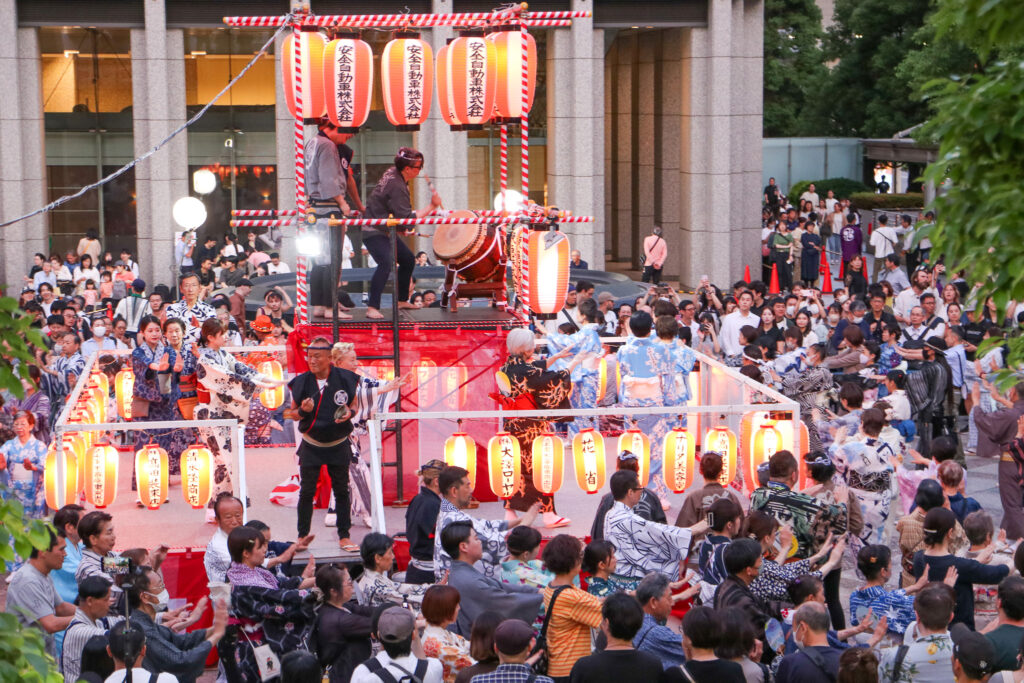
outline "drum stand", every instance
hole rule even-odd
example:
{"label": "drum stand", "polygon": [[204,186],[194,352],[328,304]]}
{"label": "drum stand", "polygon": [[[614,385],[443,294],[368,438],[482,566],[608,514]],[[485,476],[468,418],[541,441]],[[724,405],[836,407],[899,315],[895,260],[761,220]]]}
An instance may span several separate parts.
{"label": "drum stand", "polygon": [[[492,307],[504,307],[507,303],[507,287],[506,283],[507,261],[504,248],[499,246],[500,252],[498,265],[490,279],[482,282],[460,282],[458,277],[459,269],[450,265],[446,266],[445,278],[441,298],[441,308],[447,308],[452,312],[457,312],[459,295],[466,296],[486,296],[490,298]],[[503,245],[505,238],[503,233],[499,238],[499,245]]]}

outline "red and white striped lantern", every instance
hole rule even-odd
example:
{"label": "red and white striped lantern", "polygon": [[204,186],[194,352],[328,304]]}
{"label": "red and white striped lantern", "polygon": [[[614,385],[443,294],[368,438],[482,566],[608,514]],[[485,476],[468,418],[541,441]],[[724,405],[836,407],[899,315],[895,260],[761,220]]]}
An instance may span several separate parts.
{"label": "red and white striped lantern", "polygon": [[418,131],[421,123],[427,119],[431,104],[433,81],[433,54],[429,44],[420,39],[420,34],[413,32],[399,32],[385,45],[381,59],[381,77],[384,106],[387,119],[401,131]]}
{"label": "red and white striped lantern", "polygon": [[530,312],[538,317],[553,317],[564,305],[569,282],[569,261],[570,247],[568,237],[559,231],[531,230],[523,242],[522,275],[522,290],[521,295]]}
{"label": "red and white striped lantern", "polygon": [[497,50],[493,42],[487,40],[482,33],[466,32],[441,49],[438,54],[437,65],[438,94],[443,118],[456,130],[478,130],[492,118],[497,84]]}
{"label": "red and white striped lantern", "polygon": [[[497,123],[508,123],[519,124],[521,119],[528,113],[533,104],[537,69],[537,51],[535,39],[526,30],[522,30],[517,26],[501,26],[499,30],[486,36],[497,48],[497,91],[493,120]],[[524,84],[523,69],[524,63],[526,92],[524,97]]]}
{"label": "red and white striped lantern", "polygon": [[373,74],[373,55],[371,47],[355,35],[344,35],[327,43],[324,54],[323,84],[328,119],[343,132],[356,132],[366,121],[371,105]]}
{"label": "red and white striped lantern", "polygon": [[[323,72],[324,60],[324,51],[327,44],[326,38],[313,27],[303,26],[298,33],[300,43],[299,48],[300,54],[298,64],[300,73],[296,79],[296,50],[294,44],[295,39],[294,35],[285,38],[282,54],[282,74],[287,105],[292,116],[310,124],[315,123],[325,115],[326,107]],[[295,92],[296,83],[300,83],[301,93],[297,99]]]}

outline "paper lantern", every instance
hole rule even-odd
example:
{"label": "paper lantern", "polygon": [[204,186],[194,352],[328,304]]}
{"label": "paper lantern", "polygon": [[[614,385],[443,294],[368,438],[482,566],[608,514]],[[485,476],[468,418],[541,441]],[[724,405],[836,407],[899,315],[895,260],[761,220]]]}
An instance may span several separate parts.
{"label": "paper lantern", "polygon": [[444,407],[450,410],[458,410],[465,405],[468,395],[468,368],[460,362],[452,366],[442,368],[439,373],[438,378],[440,385],[441,397]]}
{"label": "paper lantern", "polygon": [[626,429],[618,438],[618,453],[628,451],[637,456],[639,465],[639,474],[641,485],[646,487],[649,481],[650,473],[650,463],[651,451],[650,440],[643,432],[636,428]]}
{"label": "paper lantern", "polygon": [[663,444],[663,477],[668,488],[676,493],[683,493],[694,480],[695,468],[696,432],[682,427],[675,427],[666,434]]}
{"label": "paper lantern", "polygon": [[[79,476],[78,457],[67,444],[60,450],[55,442],[50,445],[45,458],[44,473],[44,489],[46,504],[50,509],[58,510],[65,505],[76,502],[77,494],[79,490],[78,483]],[[63,460],[64,480],[58,483],[58,457]]]}
{"label": "paper lantern", "polygon": [[750,438],[750,443],[744,458],[746,462],[747,489],[753,491],[758,485],[757,469],[760,464],[769,460],[771,456],[782,449],[782,435],[775,427],[773,421],[765,421],[755,428]]}
{"label": "paper lantern", "polygon": [[559,437],[549,432],[536,437],[532,444],[532,476],[534,487],[543,494],[550,495],[558,491],[562,486],[564,471],[564,444]]}
{"label": "paper lantern", "polygon": [[[527,32],[521,32],[518,26],[503,26],[496,32],[490,34],[486,37],[495,45],[497,73],[494,123],[519,123],[523,115],[529,112],[533,102],[536,83],[537,66],[537,47],[534,38]],[[525,112],[522,107],[522,71],[524,60],[526,65],[528,94]]]}
{"label": "paper lantern", "polygon": [[510,499],[515,493],[520,480],[521,464],[520,460],[521,454],[518,440],[508,432],[500,432],[489,440],[488,451],[489,476],[491,489],[496,496],[503,499]]}
{"label": "paper lantern", "polygon": [[393,361],[389,360],[377,360],[370,365],[370,369],[374,377],[379,380],[385,382],[390,382],[395,378],[395,374]]}
{"label": "paper lantern", "polygon": [[119,416],[124,420],[131,420],[131,406],[133,393],[134,377],[132,370],[126,366],[115,375],[115,400]]}
{"label": "paper lantern", "polygon": [[206,506],[212,495],[214,476],[214,461],[210,451],[204,444],[194,444],[184,451],[181,456],[182,491],[185,501],[194,509],[200,509]]}
{"label": "paper lantern", "polygon": [[602,435],[591,428],[585,428],[575,435],[572,442],[575,470],[578,485],[588,494],[594,494],[601,490],[605,483],[605,475],[606,469],[604,440]]}
{"label": "paper lantern", "polygon": [[[77,476],[75,482],[76,492],[83,491],[86,485],[85,476],[85,456],[92,443],[93,436],[91,432],[69,432],[64,434],[63,439],[66,449],[70,451],[74,456],[77,470]],[[73,424],[82,422],[80,418],[69,418],[69,423]]]}
{"label": "paper lantern", "polygon": [[812,484],[807,471],[807,464],[803,456],[809,452],[809,432],[807,426],[801,421],[796,421],[798,442],[794,443],[793,432],[794,421],[790,413],[782,413],[788,416],[775,421],[775,427],[780,432],[782,441],[782,449],[790,451],[796,458],[798,462],[798,471],[799,477],[798,488],[802,489]]}
{"label": "paper lantern", "polygon": [[91,389],[94,388],[98,388],[104,397],[109,397],[109,380],[105,373],[98,371],[93,371],[89,376],[87,387]]}
{"label": "paper lantern", "polygon": [[305,123],[315,124],[326,114],[326,101],[324,89],[324,53],[327,43],[326,38],[313,27],[301,27],[299,34],[301,53],[301,91],[302,109],[298,112],[295,102],[294,79],[295,70],[294,35],[288,35],[283,42],[281,66],[282,70],[283,85],[287,106],[293,118],[301,118]]}
{"label": "paper lantern", "polygon": [[437,367],[435,362],[429,359],[423,358],[414,365],[413,369],[419,408],[425,408],[431,406],[437,401]]}
{"label": "paper lantern", "polygon": [[618,395],[618,391],[621,384],[621,372],[618,362],[614,356],[606,356],[598,360],[598,384],[596,404],[599,404],[614,390],[615,395]]}
{"label": "paper lantern", "polygon": [[531,230],[523,244],[523,287],[522,298],[531,312],[536,316],[553,317],[564,305],[569,279],[569,262],[570,246],[567,236],[556,230]]}
{"label": "paper lantern", "polygon": [[421,123],[428,117],[431,104],[433,81],[433,55],[430,45],[421,39],[418,32],[399,32],[385,45],[381,58],[381,71],[382,91],[385,113],[389,121],[400,131],[418,131]]}
{"label": "paper lantern", "polygon": [[[701,396],[701,376],[699,371],[700,363],[698,360],[688,375],[688,380],[690,392],[690,398],[687,402],[687,405],[693,405],[697,406],[702,405]],[[701,427],[702,415],[698,413],[687,414],[687,426],[699,446],[699,441],[701,433]]]}
{"label": "paper lantern", "polygon": [[98,422],[106,422],[108,394],[104,394],[100,387],[92,386],[87,386],[82,393],[89,401],[93,402],[97,415]]}
{"label": "paper lantern", "polygon": [[479,130],[492,118],[497,84],[497,50],[493,42],[486,39],[481,32],[466,31],[439,50],[437,58],[437,74],[438,96],[442,117],[455,130]]}
{"label": "paper lantern", "polygon": [[[259,400],[268,410],[273,411],[280,407],[284,403],[285,387],[281,385],[270,389],[263,389],[260,393]],[[275,360],[270,360],[260,363],[257,369],[259,373],[277,380],[283,379],[283,369],[279,361]]]}
{"label": "paper lantern", "polygon": [[477,469],[477,448],[475,440],[466,433],[460,431],[452,434],[444,443],[444,462],[449,466],[461,467],[467,471],[472,486],[475,490]]}
{"label": "paper lantern", "polygon": [[327,43],[324,50],[323,86],[328,119],[343,132],[356,132],[366,121],[371,105],[373,76],[373,55],[371,47],[355,35],[341,36]]}
{"label": "paper lantern", "polygon": [[719,481],[722,486],[728,486],[736,476],[737,468],[737,444],[735,434],[725,426],[719,426],[709,429],[706,434],[703,445],[703,452],[716,452],[722,455],[723,469]]}
{"label": "paper lantern", "polygon": [[101,444],[92,447],[86,454],[84,471],[86,480],[85,494],[88,501],[98,508],[103,508],[113,503],[116,494],[118,475],[119,453],[114,447],[108,444]]}
{"label": "paper lantern", "polygon": [[154,443],[150,443],[136,452],[135,469],[138,492],[141,502],[149,509],[158,509],[167,497],[169,468],[168,456],[165,450]]}

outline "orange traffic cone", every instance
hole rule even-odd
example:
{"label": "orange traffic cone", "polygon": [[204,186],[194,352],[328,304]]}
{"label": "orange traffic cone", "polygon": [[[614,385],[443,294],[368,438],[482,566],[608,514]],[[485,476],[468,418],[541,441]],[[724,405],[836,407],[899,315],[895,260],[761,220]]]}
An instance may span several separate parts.
{"label": "orange traffic cone", "polygon": [[770,281],[769,294],[779,294],[780,290],[777,263],[773,263],[772,268]]}
{"label": "orange traffic cone", "polygon": [[839,280],[844,280],[844,275],[845,263],[841,258],[840,263],[840,269],[838,277]]}
{"label": "orange traffic cone", "polygon": [[822,294],[829,294],[833,293],[832,279],[831,275],[829,262],[825,259],[823,259],[821,270],[823,274]]}
{"label": "orange traffic cone", "polygon": [[751,280],[750,269],[749,265],[745,265],[744,276],[744,281],[748,284],[750,284]]}

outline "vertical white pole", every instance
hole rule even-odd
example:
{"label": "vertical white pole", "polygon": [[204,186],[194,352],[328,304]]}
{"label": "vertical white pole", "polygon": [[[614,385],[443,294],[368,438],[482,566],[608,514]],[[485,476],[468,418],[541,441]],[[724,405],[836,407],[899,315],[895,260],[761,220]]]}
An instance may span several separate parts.
{"label": "vertical white pole", "polygon": [[[382,476],[382,433],[381,428],[382,424],[380,418],[373,417],[368,424],[370,452],[371,480],[371,517],[374,530],[380,533],[386,533],[386,524],[384,514]],[[400,471],[397,476],[403,476]]]}
{"label": "vertical white pole", "polygon": [[248,521],[246,467],[245,457],[246,459],[244,440],[245,428],[244,424],[239,423],[235,428],[236,432],[235,438],[236,446],[234,450],[236,455],[236,470],[238,482],[237,486],[238,494],[243,506],[243,523]]}

